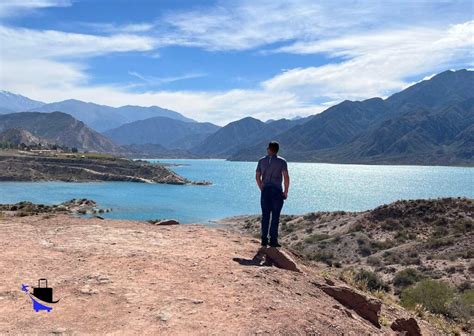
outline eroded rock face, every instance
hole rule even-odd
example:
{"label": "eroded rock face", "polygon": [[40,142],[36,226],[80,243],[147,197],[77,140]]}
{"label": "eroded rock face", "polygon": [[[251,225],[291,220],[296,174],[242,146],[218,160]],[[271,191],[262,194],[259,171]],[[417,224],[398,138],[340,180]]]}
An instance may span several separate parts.
{"label": "eroded rock face", "polygon": [[399,332],[406,336],[420,336],[422,335],[421,330],[417,322],[414,318],[397,318],[391,325],[391,329]]}
{"label": "eroded rock face", "polygon": [[272,247],[263,247],[259,249],[259,254],[265,255],[266,259],[276,266],[280,268],[292,271],[298,272],[302,272],[302,270],[287,252],[283,251],[283,250]]}
{"label": "eroded rock face", "polygon": [[345,306],[355,311],[358,315],[372,323],[372,324],[378,328],[382,327],[380,326],[379,319],[382,305],[380,301],[372,298],[367,297],[353,289],[345,286],[332,286],[327,284],[313,283],[319,288]]}

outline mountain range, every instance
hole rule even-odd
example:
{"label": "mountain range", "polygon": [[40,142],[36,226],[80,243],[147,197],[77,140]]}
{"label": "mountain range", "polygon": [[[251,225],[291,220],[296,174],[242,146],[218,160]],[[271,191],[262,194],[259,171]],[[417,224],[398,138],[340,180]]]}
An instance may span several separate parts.
{"label": "mountain range", "polygon": [[[373,98],[361,101],[344,101],[318,114],[304,118],[272,120],[263,121],[250,117],[232,122],[222,127],[209,123],[199,123],[176,112],[155,107],[126,106],[117,108],[72,100],[36,106],[32,109],[48,112],[58,109],[84,122],[82,126],[100,143],[108,145],[76,146],[95,150],[119,152],[141,156],[146,154],[166,157],[213,158],[254,161],[263,155],[269,141],[276,140],[280,142],[282,156],[292,161],[329,162],[340,163],[472,165],[474,160],[474,72],[467,70],[453,71],[449,70],[417,83],[385,99]],[[25,97],[0,91],[0,111],[18,109],[21,104],[42,104]],[[36,136],[51,138],[20,123],[15,126],[26,129]],[[44,125],[44,130],[51,128],[58,129],[59,125],[54,121],[49,125]],[[25,124],[36,126],[26,121],[32,114],[16,113],[25,117]],[[1,118],[9,115],[0,116],[0,130],[6,130]],[[78,144],[83,137],[70,135]],[[86,126],[103,132],[102,135]]]}
{"label": "mountain range", "polygon": [[[9,141],[15,143],[15,138],[19,139],[17,132],[8,131],[8,130],[17,129],[27,130],[29,134],[37,139],[50,144],[56,144],[85,151],[91,151],[117,153],[121,151],[121,148],[109,139],[101,134],[91,129],[82,122],[65,113],[59,112],[46,113],[34,112],[22,112],[3,115],[0,115],[0,133],[3,134],[3,141]],[[32,139],[29,135],[22,132],[21,136]]]}
{"label": "mountain range", "polygon": [[0,91],[0,114],[16,112],[64,112],[83,122],[96,131],[103,131],[117,127],[124,124],[153,117],[160,116],[183,121],[194,122],[194,120],[188,118],[177,112],[156,106],[147,107],[128,105],[116,108],[111,106],[103,105],[72,99],[47,104],[42,102],[33,100],[23,96],[6,91]]}
{"label": "mountain range", "polygon": [[192,138],[196,141],[203,140],[217,131],[220,127],[211,123],[206,123],[192,122],[173,119],[166,117],[154,117],[143,120],[135,121],[104,132],[103,134],[107,136],[119,144],[124,145],[137,144],[139,145],[152,143],[153,144],[159,144],[165,147],[176,149],[188,149],[192,143]]}
{"label": "mountain range", "polygon": [[6,91],[0,90],[0,114],[27,111],[31,109],[37,108],[45,104],[45,103],[39,101],[33,100],[24,96],[16,94]]}
{"label": "mountain range", "polygon": [[[474,159],[473,154],[473,144],[474,112],[472,107],[474,95],[474,72],[465,70],[444,72],[414,85],[385,99],[375,98],[362,101],[345,101],[326,110],[307,121],[275,136],[274,139],[280,142],[282,150],[281,154],[290,160],[300,161],[346,163],[437,164],[472,164]],[[246,147],[228,158],[232,160],[255,160],[260,156],[268,141],[263,141],[250,147]]]}
{"label": "mountain range", "polygon": [[260,142],[267,142],[278,134],[304,122],[304,120],[300,119],[292,121],[293,120],[284,119],[267,122],[266,123],[251,117],[247,117],[240,120],[230,123],[205,139],[200,143],[190,149],[194,153],[204,156],[223,158],[229,158],[243,148],[246,148]]}

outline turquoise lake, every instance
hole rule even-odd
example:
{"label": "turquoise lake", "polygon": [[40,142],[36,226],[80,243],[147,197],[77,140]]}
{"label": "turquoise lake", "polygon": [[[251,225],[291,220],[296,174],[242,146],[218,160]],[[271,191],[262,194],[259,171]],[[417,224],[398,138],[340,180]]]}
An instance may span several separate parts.
{"label": "turquoise lake", "polygon": [[[97,201],[100,207],[114,209],[111,213],[104,215],[109,218],[144,219],[174,218],[184,223],[206,222],[233,215],[248,214],[255,214],[260,211],[259,200],[259,192],[254,181],[256,162],[231,162],[223,160],[158,160],[162,162],[181,165],[171,167],[176,172],[192,180],[207,180],[213,182],[213,186],[186,186],[116,182],[78,183],[50,182],[0,182],[0,203],[14,203],[24,200],[47,204],[58,203],[74,198],[88,198]],[[454,196],[462,196],[474,198],[474,168],[450,167],[350,165],[307,163],[297,163],[289,162],[291,185],[289,197],[284,206],[283,213],[290,214],[299,214],[312,211],[326,211],[339,210],[354,211],[370,209],[382,204],[401,199],[432,198]]]}

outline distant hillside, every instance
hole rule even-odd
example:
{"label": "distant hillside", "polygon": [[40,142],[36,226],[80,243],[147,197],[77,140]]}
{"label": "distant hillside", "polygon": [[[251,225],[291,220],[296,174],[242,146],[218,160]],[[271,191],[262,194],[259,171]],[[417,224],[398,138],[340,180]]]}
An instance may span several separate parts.
{"label": "distant hillside", "polygon": [[188,122],[195,122],[195,120],[188,118],[177,112],[167,109],[156,106],[144,107],[140,106],[126,105],[127,106],[118,107],[117,111],[123,115],[127,120],[129,122],[146,119],[154,117],[165,117],[177,120]]}
{"label": "distant hillside", "polygon": [[178,159],[183,158],[194,159],[201,158],[194,154],[184,149],[169,149],[159,144],[132,144],[128,145],[123,145],[121,154],[127,157],[132,158],[157,158]]}
{"label": "distant hillside", "polygon": [[[472,137],[469,132],[474,124],[474,115],[471,102],[474,97],[474,71],[460,70],[458,71],[447,71],[412,86],[386,99],[374,98],[359,102],[345,101],[324,111],[304,123],[279,134],[275,138],[281,143],[282,155],[291,160],[302,161],[348,163],[421,164],[474,164]],[[261,156],[262,149],[269,138],[227,157],[233,160],[255,160]]]}
{"label": "distant hillside", "polygon": [[399,163],[430,164],[472,164],[474,156],[474,146],[472,132],[474,125],[474,97],[465,101],[433,111],[429,111],[422,107],[414,107],[412,111],[385,120],[376,128],[362,134],[349,142],[330,150],[315,152],[309,158],[330,161],[346,162]]}
{"label": "distant hillside", "polygon": [[12,129],[7,129],[0,133],[0,142],[9,143],[16,145],[24,144],[28,146],[31,145],[43,144],[44,145],[50,142],[50,140],[40,137],[34,135],[26,129],[20,128],[14,128]]}
{"label": "distant hillside", "polygon": [[473,88],[474,82],[474,71],[463,69],[456,71],[448,70],[434,76],[429,80],[422,81],[398,93],[392,95],[386,100],[390,110],[394,113],[401,113],[409,111],[414,106],[424,107],[427,109],[437,109],[461,102],[474,96]]}
{"label": "distant hillside", "polygon": [[83,102],[78,100],[71,99],[63,101],[47,104],[37,108],[28,110],[32,112],[61,112],[66,113],[83,122],[92,128],[99,131],[105,129],[117,126],[126,122],[126,118],[115,111],[115,108],[103,105]]}
{"label": "distant hillside", "polygon": [[57,111],[67,113],[86,124],[90,127],[98,131],[103,131],[114,128],[129,122],[135,121],[157,116],[162,116],[178,120],[187,121],[194,121],[176,112],[155,106],[148,107],[134,106],[125,106],[117,108],[109,106],[96,104],[89,102],[85,102],[73,99],[62,101],[49,104],[27,110],[35,112],[55,112]]}
{"label": "distant hillside", "polygon": [[[397,273],[407,268],[413,268],[426,277],[446,280],[457,286],[470,279],[470,262],[474,255],[472,243],[474,238],[474,200],[463,198],[446,198],[429,200],[404,200],[380,206],[372,210],[360,212],[318,212],[301,215],[283,215],[281,222],[281,240],[284,245],[309,260],[325,263],[336,268],[347,267],[363,267],[377,272],[387,283],[392,284]],[[252,233],[258,234],[260,226],[259,216],[239,216],[224,220]],[[453,274],[450,269],[453,264],[458,268]]]}
{"label": "distant hillside", "polygon": [[159,144],[168,148],[184,149],[196,144],[204,138],[218,130],[219,126],[209,123],[188,122],[164,117],[154,117],[148,119],[132,122],[104,132],[104,134],[121,145],[138,144]]}
{"label": "distant hillside", "polygon": [[[272,139],[279,133],[289,129],[296,125],[300,124],[300,120],[294,121],[283,119],[265,123],[255,118],[247,117],[240,120],[230,123],[208,137],[199,145],[190,150],[199,155],[226,158],[233,155],[243,149],[253,145],[262,141],[267,141]],[[258,149],[262,152],[265,152],[265,147]]]}
{"label": "distant hillside", "polygon": [[0,90],[0,113],[9,113],[25,111],[30,109],[37,108],[45,104],[45,103],[38,101],[33,100],[24,96],[6,91]]}
{"label": "distant hillside", "polygon": [[4,115],[0,115],[0,132],[10,129],[17,128],[22,128],[28,130],[32,135],[46,139],[56,144],[69,147],[75,147],[81,150],[87,151],[108,152],[120,152],[120,147],[104,136],[89,128],[82,122],[75,119],[70,115],[60,112],[49,113],[29,112],[16,113]]}

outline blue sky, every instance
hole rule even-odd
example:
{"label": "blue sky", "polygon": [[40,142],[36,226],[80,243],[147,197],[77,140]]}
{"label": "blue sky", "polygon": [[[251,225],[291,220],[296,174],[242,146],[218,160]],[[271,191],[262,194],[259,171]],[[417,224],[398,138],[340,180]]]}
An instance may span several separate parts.
{"label": "blue sky", "polygon": [[345,99],[359,100],[376,96],[384,97],[445,69],[473,68],[474,13],[472,1],[305,1],[133,1],[5,0],[0,3],[0,88],[47,102],[72,98],[115,106],[130,104],[147,106],[157,105],[181,112],[194,119],[222,124],[250,115],[262,119],[302,116],[318,113],[330,106]]}

